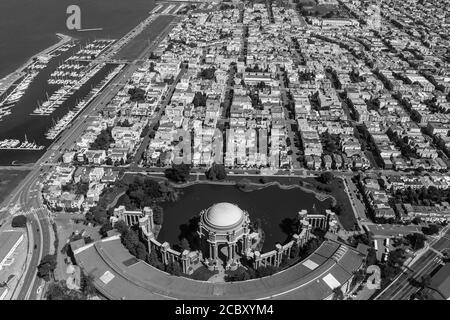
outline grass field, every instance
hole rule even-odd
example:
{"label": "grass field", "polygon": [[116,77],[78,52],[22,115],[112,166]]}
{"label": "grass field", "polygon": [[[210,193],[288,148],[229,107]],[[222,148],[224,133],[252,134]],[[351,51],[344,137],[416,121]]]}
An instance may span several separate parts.
{"label": "grass field", "polygon": [[147,28],[134,38],[123,48],[119,51],[115,57],[117,59],[125,59],[132,60],[137,59],[142,52],[148,47],[149,43],[157,38],[157,37],[166,27],[174,18],[173,16],[160,16],[148,25]]}
{"label": "grass field", "polygon": [[30,171],[22,170],[0,170],[0,205],[6,198],[17,186],[25,177],[29,172]]}

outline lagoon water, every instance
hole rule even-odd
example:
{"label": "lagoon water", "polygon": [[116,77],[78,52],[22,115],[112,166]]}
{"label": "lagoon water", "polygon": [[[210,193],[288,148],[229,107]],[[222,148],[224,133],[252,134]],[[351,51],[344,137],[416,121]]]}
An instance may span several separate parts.
{"label": "lagoon water", "polygon": [[[0,5],[0,79],[14,71],[23,64],[32,56],[49,47],[58,41],[55,33],[63,33],[79,39],[81,44],[91,40],[105,38],[117,39],[124,35],[140,22],[146,18],[155,5],[155,0],[5,0],[1,0]],[[69,51],[63,55],[54,59],[50,63],[32,83],[23,97],[12,109],[12,114],[0,121],[0,139],[18,139],[23,140],[26,133],[28,140],[47,146],[52,142],[42,136],[49,128],[71,108],[74,107],[77,99],[82,99],[86,93],[80,92],[68,103],[60,108],[50,117],[36,116],[29,115],[37,107],[37,102],[46,100],[46,93],[50,95],[57,88],[47,85],[46,78],[73,52]],[[6,165],[35,162],[43,152],[31,151],[8,151],[0,150],[0,165]],[[68,5],[78,5],[81,9],[82,28],[103,28],[102,31],[81,32],[71,31],[66,28],[67,10]],[[89,85],[96,85],[101,79],[102,71]],[[72,50],[79,50],[78,46]]]}
{"label": "lagoon water", "polygon": [[228,202],[236,204],[242,209],[248,211],[251,222],[260,219],[265,235],[265,240],[263,248],[263,253],[272,250],[277,242],[283,243],[287,238],[280,225],[285,218],[292,219],[296,217],[298,212],[303,209],[311,210],[314,204],[317,211],[322,212],[326,209],[330,208],[332,201],[328,199],[322,202],[317,199],[313,193],[310,193],[297,188],[289,190],[285,190],[281,189],[277,186],[272,186],[256,191],[246,192],[240,191],[236,186],[220,185],[199,184],[183,188],[183,192],[178,201],[174,202],[166,202],[162,204],[164,211],[164,219],[163,226],[158,236],[158,241],[166,241],[173,245],[179,244],[180,226],[188,223],[190,219],[199,214],[201,210],[209,208],[213,204],[221,202]]}

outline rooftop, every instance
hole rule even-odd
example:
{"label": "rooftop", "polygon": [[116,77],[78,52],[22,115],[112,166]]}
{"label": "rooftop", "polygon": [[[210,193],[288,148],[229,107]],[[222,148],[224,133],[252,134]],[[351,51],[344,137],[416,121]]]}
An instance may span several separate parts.
{"label": "rooftop", "polygon": [[208,209],[204,217],[206,223],[213,227],[225,228],[233,226],[238,223],[243,219],[244,214],[242,210],[237,206],[233,204],[224,202],[215,204]]}
{"label": "rooftop", "polygon": [[[108,238],[96,243],[88,245],[74,253],[77,261],[84,271],[94,276],[94,282],[98,290],[111,299],[255,299],[259,298],[272,299],[324,299],[332,295],[332,288],[327,284],[326,280],[332,277],[342,284],[349,280],[362,263],[362,255],[351,249],[345,250],[341,263],[336,262],[332,257],[334,253],[331,247],[347,247],[343,245],[332,246],[327,240],[324,244],[328,249],[321,250],[323,255],[312,254],[308,259],[312,261],[306,264],[299,263],[272,276],[245,281],[225,283],[214,283],[173,276],[159,270],[142,261],[132,264],[127,263],[132,256],[120,242],[120,238]],[[103,281],[106,273],[109,281]]]}

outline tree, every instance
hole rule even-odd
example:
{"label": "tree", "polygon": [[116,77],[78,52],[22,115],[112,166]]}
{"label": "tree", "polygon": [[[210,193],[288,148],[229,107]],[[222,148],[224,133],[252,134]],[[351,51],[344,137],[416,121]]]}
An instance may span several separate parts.
{"label": "tree", "polygon": [[344,297],[341,287],[337,287],[333,289],[333,300],[343,300]]}
{"label": "tree", "polygon": [[207,97],[205,93],[197,92],[196,92],[194,96],[194,98],[192,102],[195,108],[199,107],[200,106],[206,106]]}
{"label": "tree", "polygon": [[91,274],[85,274],[83,271],[81,274],[80,288],[84,295],[88,297],[93,295],[97,292],[96,291],[94,284],[94,276]]}
{"label": "tree", "polygon": [[321,174],[320,177],[321,182],[328,184],[329,183],[334,179],[334,175],[330,172],[325,172]]}
{"label": "tree", "polygon": [[15,216],[12,220],[11,226],[15,228],[22,228],[26,227],[27,220],[26,216],[22,215],[17,215],[19,216]]}
{"label": "tree", "polygon": [[47,301],[48,300],[64,300],[64,299],[66,295],[65,285],[61,282],[57,282],[55,283],[51,283],[48,288],[46,294]]}
{"label": "tree", "polygon": [[111,127],[101,131],[94,142],[91,144],[90,149],[95,150],[107,150],[111,144],[115,142],[115,141],[112,137],[111,131]]}
{"label": "tree", "polygon": [[184,250],[190,250],[190,245],[187,239],[186,238],[182,238],[180,242],[180,247]]}
{"label": "tree", "polygon": [[259,267],[256,271],[256,275],[261,278],[262,277],[264,277],[272,275],[278,271],[279,270],[275,267],[270,265],[266,266],[263,266]]}
{"label": "tree", "polygon": [[152,207],[153,213],[153,219],[154,223],[158,225],[162,225],[163,223],[164,216],[164,212],[162,207],[157,205],[155,205]]}
{"label": "tree", "polygon": [[172,260],[165,268],[167,273],[177,276],[181,276],[183,272],[180,266],[177,262],[173,262]]}
{"label": "tree", "polygon": [[119,220],[114,224],[114,228],[122,235],[126,233],[129,229],[129,228],[125,222],[121,220]]}
{"label": "tree", "polygon": [[38,270],[37,275],[38,277],[43,279],[48,282],[52,277],[53,279],[53,273],[56,268],[57,263],[56,256],[57,255],[47,255],[42,258],[41,263],[37,266]]}
{"label": "tree", "polygon": [[46,292],[46,299],[49,300],[85,300],[86,296],[80,292],[75,290],[68,289],[64,281],[58,281],[60,282],[55,282],[50,284]]}
{"label": "tree", "polygon": [[103,224],[99,231],[100,234],[103,238],[107,236],[107,232],[113,229],[113,228],[110,222],[108,221],[107,223]]}
{"label": "tree", "polygon": [[295,259],[298,258],[300,251],[298,246],[294,244],[291,248],[290,257],[291,259]]}
{"label": "tree", "polygon": [[211,167],[206,173],[206,177],[210,180],[223,180],[225,179],[227,175],[226,174],[225,168],[223,164],[219,164],[213,163]]}
{"label": "tree", "polygon": [[105,224],[108,220],[108,216],[106,211],[104,208],[97,206],[92,209],[93,219],[95,222],[101,225]]}
{"label": "tree", "polygon": [[431,224],[427,227],[424,227],[420,230],[426,235],[431,235],[439,233],[439,227],[435,224]]}
{"label": "tree", "polygon": [[204,69],[200,72],[198,76],[203,79],[210,80],[214,79],[215,72],[215,68],[214,67],[210,67],[212,68]]}
{"label": "tree", "polygon": [[138,242],[135,247],[136,254],[136,258],[140,259],[145,261],[147,258],[147,251],[145,246],[142,242]]}
{"label": "tree", "polygon": [[89,183],[83,183],[81,182],[77,184],[76,187],[75,193],[78,194],[86,195],[89,189]]}
{"label": "tree", "polygon": [[145,92],[143,89],[139,88],[132,88],[130,89],[129,89],[128,93],[130,96],[130,100],[134,102],[139,101],[137,102],[141,102],[145,100]]}
{"label": "tree", "polygon": [[147,262],[151,265],[161,270],[165,269],[163,264],[159,258],[157,252],[154,250],[152,250],[148,256],[147,258]]}
{"label": "tree", "polygon": [[165,170],[165,174],[166,178],[175,182],[186,182],[189,177],[191,168],[191,166],[187,164],[178,164],[180,165],[173,164],[172,167]]}
{"label": "tree", "polygon": [[230,282],[243,281],[255,278],[256,274],[254,270],[249,268],[247,270],[241,267],[240,266],[237,270],[228,272],[228,273],[225,278],[225,282]]}
{"label": "tree", "polygon": [[410,243],[413,250],[415,251],[419,250],[423,248],[425,244],[426,238],[423,234],[419,233],[415,233],[411,234],[407,234],[406,238],[409,242]]}

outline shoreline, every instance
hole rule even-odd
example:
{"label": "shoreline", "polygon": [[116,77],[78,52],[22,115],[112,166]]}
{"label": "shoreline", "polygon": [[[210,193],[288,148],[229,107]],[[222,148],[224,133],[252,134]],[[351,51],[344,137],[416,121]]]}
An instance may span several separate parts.
{"label": "shoreline", "polygon": [[8,89],[11,85],[15,83],[19,77],[23,76],[24,69],[26,69],[30,64],[34,62],[34,59],[39,56],[48,54],[57,49],[63,45],[75,39],[74,37],[70,36],[60,33],[55,33],[56,37],[60,40],[58,42],[33,55],[30,57],[14,71],[8,74],[0,79],[0,94]]}
{"label": "shoreline", "polygon": [[[299,189],[305,192],[309,193],[313,193],[315,197],[318,201],[323,202],[328,199],[332,199],[332,205],[337,205],[337,199],[333,195],[327,194],[322,193],[299,185],[284,185],[277,181],[272,181],[264,184],[251,182],[246,185],[250,186],[254,188],[250,190],[244,190],[239,188],[240,191],[245,192],[251,192],[260,190],[272,186],[276,186],[282,190],[286,190]],[[192,181],[181,184],[177,184],[170,182],[171,186],[175,188],[182,189],[191,186],[201,184],[221,185],[232,186],[236,186],[238,182],[229,180],[219,181],[200,180],[196,181]]]}

